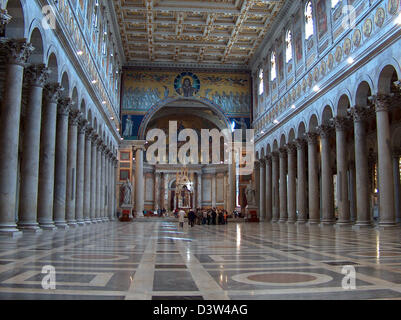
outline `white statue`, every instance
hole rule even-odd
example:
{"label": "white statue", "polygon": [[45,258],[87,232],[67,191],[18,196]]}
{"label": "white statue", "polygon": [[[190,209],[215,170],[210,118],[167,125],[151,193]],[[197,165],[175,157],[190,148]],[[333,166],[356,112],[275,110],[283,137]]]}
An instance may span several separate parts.
{"label": "white statue", "polygon": [[127,179],[125,183],[124,183],[122,187],[123,195],[123,204],[126,205],[131,205],[132,203],[132,185],[129,179]]}
{"label": "white statue", "polygon": [[246,197],[248,205],[249,206],[255,206],[256,204],[256,191],[253,187],[252,182],[250,182],[247,187],[246,190]]}

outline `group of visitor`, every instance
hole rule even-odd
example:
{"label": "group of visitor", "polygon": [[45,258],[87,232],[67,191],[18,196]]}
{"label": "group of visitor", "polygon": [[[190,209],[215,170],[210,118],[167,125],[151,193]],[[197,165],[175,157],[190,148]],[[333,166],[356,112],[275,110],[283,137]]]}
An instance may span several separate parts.
{"label": "group of visitor", "polygon": [[[218,210],[217,208],[205,209],[203,210],[199,208],[195,211],[191,208],[188,213],[188,223],[192,228],[195,225],[226,225],[228,222],[228,218],[229,214],[228,214],[227,210]],[[179,210],[178,209],[173,213],[179,220],[180,227],[184,227],[186,213],[183,209]],[[233,211],[233,215],[237,217],[237,215]]]}

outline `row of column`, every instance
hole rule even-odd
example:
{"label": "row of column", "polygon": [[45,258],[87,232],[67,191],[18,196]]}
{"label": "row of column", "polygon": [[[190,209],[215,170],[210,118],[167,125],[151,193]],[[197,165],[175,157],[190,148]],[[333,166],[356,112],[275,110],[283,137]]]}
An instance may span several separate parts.
{"label": "row of column", "polygon": [[[3,149],[0,155],[0,233],[17,233],[21,230],[36,231],[43,229],[65,228],[92,222],[107,221],[114,218],[115,198],[115,173],[117,165],[117,159],[89,125],[87,121],[70,99],[61,96],[63,91],[59,83],[48,83],[48,68],[43,64],[24,66],[33,49],[25,40],[1,39],[0,47],[8,59],[2,111],[0,121],[0,139]],[[22,142],[22,156],[20,164],[20,181],[18,194],[18,149],[19,145],[22,90],[24,78],[29,86],[28,103],[23,121],[24,135]],[[18,201],[18,225],[16,221],[17,199]]]}
{"label": "row of column", "polygon": [[[316,223],[347,225],[351,224],[350,191],[348,180],[348,151],[346,139],[347,121],[343,118],[334,118],[334,126],[324,125],[320,126],[316,132],[309,132],[301,139],[297,139],[291,143],[270,154],[260,161],[259,179],[260,185],[260,210],[261,220],[265,219],[272,222],[305,223],[318,224]],[[366,120],[376,114],[377,126],[379,201],[380,226],[395,226],[397,222],[396,212],[400,211],[400,177],[399,166],[400,152],[394,153],[390,143],[391,139],[390,132],[389,109],[392,104],[389,96],[374,96],[375,108],[356,106],[353,110],[355,153],[355,170],[350,171],[355,177],[356,203],[356,226],[372,226],[372,217],[370,205],[369,170],[367,143]],[[336,140],[337,186],[338,221],[335,217],[333,176],[330,141],[331,134],[335,130]],[[321,187],[319,180],[318,139],[320,135],[321,146]],[[308,157],[306,162],[306,147]]]}

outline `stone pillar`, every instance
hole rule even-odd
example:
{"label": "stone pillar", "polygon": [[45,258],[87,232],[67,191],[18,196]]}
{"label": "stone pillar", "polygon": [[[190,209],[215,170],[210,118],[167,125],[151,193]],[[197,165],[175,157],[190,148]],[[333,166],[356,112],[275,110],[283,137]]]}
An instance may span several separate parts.
{"label": "stone pillar", "polygon": [[384,95],[378,95],[375,102],[376,106],[377,131],[378,153],[378,169],[379,191],[379,203],[380,227],[395,226],[396,224],[395,206],[394,195],[394,186],[393,165],[391,143],[389,112],[389,107],[391,103],[391,97]]}
{"label": "stone pillar", "polygon": [[107,147],[104,143],[102,147],[101,158],[101,197],[100,212],[101,222],[105,222],[109,219],[107,219],[106,208],[106,192],[107,188],[106,181],[106,156],[108,152]]}
{"label": "stone pillar", "polygon": [[287,152],[285,148],[280,148],[279,153],[280,151],[280,165],[279,163],[280,169],[280,179],[279,186],[280,206],[280,223],[284,223],[287,222],[288,218],[287,196]]}
{"label": "stone pillar", "polygon": [[90,218],[91,210],[91,166],[92,158],[91,160],[92,152],[92,135],[93,129],[87,125],[85,135],[85,151],[84,174],[84,202],[83,200],[84,205],[83,209],[84,221],[87,225],[91,223],[91,216]]}
{"label": "stone pillar", "polygon": [[115,184],[115,182],[113,179],[114,164],[113,166],[114,158],[114,156],[112,150],[109,155],[108,161],[109,173],[108,180],[109,178],[108,189],[109,190],[108,213],[109,221],[113,221],[115,220],[113,206],[113,192]]}
{"label": "stone pillar", "polygon": [[355,152],[356,187],[356,201],[357,219],[356,226],[362,227],[364,226],[372,226],[372,217],[370,207],[370,193],[369,170],[368,151],[367,147],[365,122],[369,114],[369,109],[356,106],[353,110],[354,126]]}
{"label": "stone pillar", "polygon": [[34,48],[24,40],[20,40],[0,39],[0,49],[4,54],[7,60],[6,66],[5,85],[1,115],[0,120],[0,144],[2,149],[0,153],[0,234],[19,235],[19,231],[16,227],[16,218],[15,220],[16,206],[17,175],[18,167],[18,150],[21,106],[24,66],[28,57]]}
{"label": "stone pillar", "polygon": [[98,223],[102,222],[101,215],[101,202],[102,196],[101,181],[102,163],[101,165],[102,157],[102,140],[99,136],[97,142],[96,169],[96,219],[97,223]]}
{"label": "stone pillar", "polygon": [[197,206],[198,208],[202,208],[202,175],[203,174],[199,173],[197,175]]}
{"label": "stone pillar", "polygon": [[338,192],[337,196],[338,204],[338,224],[343,225],[347,225],[351,224],[350,209],[349,195],[348,178],[347,154],[346,131],[346,119],[337,117],[335,120],[336,133],[337,149],[337,175],[338,183],[337,188]]}
{"label": "stone pillar", "polygon": [[64,229],[68,228],[66,220],[66,195],[67,161],[68,131],[69,112],[72,106],[70,98],[61,98],[59,103],[56,133],[56,156],[55,165],[54,198],[54,219],[56,227]]}
{"label": "stone pillar", "polygon": [[85,172],[85,135],[87,123],[87,119],[81,118],[79,122],[78,134],[77,143],[77,162],[76,167],[77,165],[76,174],[76,215],[77,225],[81,226],[85,225],[84,214],[84,194]]}
{"label": "stone pillar", "polygon": [[66,212],[67,224],[71,227],[77,226],[76,211],[76,190],[77,168],[77,139],[78,125],[81,114],[78,110],[74,110],[70,112],[69,122],[68,139],[67,168],[67,173],[66,196]]}
{"label": "stone pillar", "polygon": [[135,179],[135,207],[136,217],[143,217],[144,205],[144,189],[145,185],[144,183],[143,162],[143,158],[144,146],[140,145],[135,145],[134,149],[136,153],[135,162],[136,162]]}
{"label": "stone pillar", "polygon": [[296,212],[296,156],[297,150],[295,145],[289,144],[287,145],[288,161],[288,223],[295,223],[297,219]]}
{"label": "stone pillar", "polygon": [[306,135],[308,143],[308,185],[309,193],[308,191],[309,199],[309,224],[318,224],[320,221],[320,205],[319,194],[320,196],[318,173],[317,148],[317,133],[307,133]]}
{"label": "stone pillar", "polygon": [[260,189],[260,171],[261,167],[260,162],[256,161],[254,167],[254,184],[253,186],[256,192],[255,197],[256,202],[255,205],[257,205],[259,208],[259,217],[257,218],[260,218],[260,198],[261,194]]}
{"label": "stone pillar", "polygon": [[228,202],[228,206],[227,210],[230,214],[231,213],[236,209],[236,152],[234,147],[230,150],[230,155],[231,163],[229,163],[228,173],[229,177],[229,185]]}
{"label": "stone pillar", "polygon": [[217,184],[216,185],[217,181],[216,173],[214,173],[212,177],[211,189],[212,193],[212,207],[215,208],[216,208],[216,200]]}
{"label": "stone pillar", "polygon": [[42,104],[43,88],[48,77],[49,71],[43,63],[38,65],[33,65],[26,69],[26,77],[28,80],[29,92],[28,103],[24,118],[24,128],[23,151],[21,165],[21,180],[19,196],[19,218],[18,225],[19,229],[26,231],[31,231],[36,232],[41,231],[37,220],[38,198],[39,163],[41,122]]}
{"label": "stone pillar", "polygon": [[[118,160],[116,156],[115,155],[113,159],[112,174],[112,182],[113,180],[112,187],[112,210],[113,220],[115,220],[116,216],[117,207],[116,203],[117,199],[117,179],[118,173],[117,175],[118,164]],[[118,196],[119,198],[119,193]]]}
{"label": "stone pillar", "polygon": [[260,162],[260,173],[259,186],[260,192],[259,205],[259,218],[262,223],[265,220],[266,214],[266,206],[265,208],[266,202],[266,168],[265,159],[261,159]]}
{"label": "stone pillar", "polygon": [[154,206],[156,212],[159,208],[160,210],[160,197],[161,179],[160,174],[159,172],[155,172],[154,177],[155,177],[154,190]]}
{"label": "stone pillar", "polygon": [[266,179],[266,188],[265,192],[266,196],[266,207],[265,209],[266,213],[266,221],[270,222],[272,219],[272,168],[272,159],[271,155],[267,155],[265,163]]}
{"label": "stone pillar", "polygon": [[97,190],[97,151],[98,135],[97,135],[94,130],[90,136],[92,142],[91,145],[91,178],[90,191],[91,195],[90,208],[90,218],[92,223],[97,223],[96,217],[97,207],[97,198],[96,194]]}
{"label": "stone pillar", "polygon": [[330,126],[322,125],[319,129],[321,140],[322,149],[321,151],[322,191],[322,223],[327,225],[335,223],[334,202],[334,193],[333,174],[331,162],[331,155],[330,140],[332,129]]}
{"label": "stone pillar", "polygon": [[45,85],[43,113],[41,133],[40,144],[39,184],[38,193],[38,219],[39,225],[42,229],[53,230],[56,228],[54,223],[53,214],[54,192],[55,162],[56,133],[57,113],[57,106],[62,90],[61,86],[57,83]]}
{"label": "stone pillar", "polygon": [[401,148],[397,148],[393,150],[393,165],[394,185],[394,199],[395,197],[396,220],[397,222],[401,222],[401,207],[400,186],[400,169],[399,164],[401,153]]}
{"label": "stone pillar", "polygon": [[352,160],[349,164],[349,173],[350,181],[349,185],[350,195],[350,215],[351,223],[354,223],[356,220],[356,196],[355,198],[356,190],[356,185],[355,168],[355,164]]}
{"label": "stone pillar", "polygon": [[169,186],[168,188],[169,178],[168,173],[163,173],[163,188],[164,192],[163,197],[163,208],[166,208],[164,209],[169,210],[170,206],[168,202],[169,196]]}
{"label": "stone pillar", "polygon": [[273,195],[273,215],[272,222],[275,223],[279,221],[280,215],[280,210],[279,189],[279,156],[277,152],[273,152],[272,155],[272,173],[273,181],[272,185],[273,189],[272,191]]}
{"label": "stone pillar", "polygon": [[306,181],[306,174],[305,153],[305,149],[306,145],[305,140],[299,139],[296,140],[297,152],[297,197],[296,202],[297,200],[297,205],[298,223],[307,223],[307,195],[306,191],[307,186]]}

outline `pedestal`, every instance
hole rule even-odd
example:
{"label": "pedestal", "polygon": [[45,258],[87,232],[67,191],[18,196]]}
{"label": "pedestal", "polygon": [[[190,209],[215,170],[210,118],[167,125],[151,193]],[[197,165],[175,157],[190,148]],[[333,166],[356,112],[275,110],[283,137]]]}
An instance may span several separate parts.
{"label": "pedestal", "polygon": [[246,221],[249,222],[260,222],[259,217],[259,210],[257,206],[249,206],[249,204],[246,208]]}
{"label": "pedestal", "polygon": [[122,214],[120,218],[120,221],[123,222],[128,222],[132,221],[133,218],[132,213],[133,206],[131,205],[122,205],[121,208]]}

